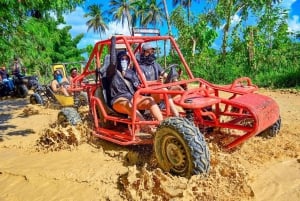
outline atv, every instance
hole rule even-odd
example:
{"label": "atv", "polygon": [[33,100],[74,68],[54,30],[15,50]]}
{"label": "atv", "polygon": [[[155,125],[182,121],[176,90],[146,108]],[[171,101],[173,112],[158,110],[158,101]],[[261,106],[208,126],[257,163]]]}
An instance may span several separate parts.
{"label": "atv", "polygon": [[[195,174],[208,173],[210,168],[210,161],[209,148],[204,133],[209,127],[209,130],[219,129],[223,131],[219,144],[225,149],[232,149],[237,147],[253,136],[262,134],[270,136],[276,136],[280,129],[281,122],[278,105],[272,98],[257,93],[259,88],[252,83],[251,79],[247,77],[238,78],[230,84],[220,86],[209,82],[202,78],[195,78],[172,36],[130,36],[118,35],[111,38],[97,42],[82,73],[74,79],[70,90],[77,91],[86,91],[88,95],[90,115],[92,116],[94,127],[94,135],[102,139],[121,145],[132,145],[153,144],[154,150],[159,166],[164,170],[180,176],[190,177]],[[130,119],[127,115],[117,113],[108,105],[110,97],[109,86],[105,72],[107,67],[116,67],[116,46],[121,44],[125,46],[128,54],[139,77],[141,83],[133,98],[133,111],[137,108],[136,98],[139,94],[144,95],[159,94],[164,105],[161,109],[164,119],[161,123],[148,116],[145,121],[138,121],[135,111]],[[157,51],[164,49],[166,43],[169,47],[169,51],[159,53],[159,58],[166,54],[179,62],[175,64],[170,64],[164,68],[169,77],[163,82],[159,81],[146,81],[137,59],[142,50],[142,44],[150,42],[157,45]],[[174,97],[174,103],[182,109],[179,117],[173,117],[167,100],[168,96]],[[155,133],[148,133],[140,128],[144,125],[152,125],[157,128]],[[88,77],[94,77],[95,83],[84,83],[83,80]],[[163,90],[173,86],[182,86],[183,90]],[[108,48],[110,56],[104,55],[104,49]],[[213,137],[214,133],[210,133],[209,138]],[[143,111],[145,115],[150,113]]]}
{"label": "atv", "polygon": [[28,94],[27,82],[26,81],[23,76],[14,76],[12,77],[13,85],[14,85],[13,89],[11,89],[6,85],[2,82],[0,82],[0,98],[2,97],[9,96],[14,97],[25,98]]}

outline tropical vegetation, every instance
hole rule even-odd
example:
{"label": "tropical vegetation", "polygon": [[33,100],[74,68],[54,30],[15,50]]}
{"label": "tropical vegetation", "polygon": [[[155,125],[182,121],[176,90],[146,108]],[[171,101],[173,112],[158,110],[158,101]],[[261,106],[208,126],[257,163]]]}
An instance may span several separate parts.
{"label": "tropical vegetation", "polygon": [[[248,76],[259,86],[280,88],[285,87],[300,87],[300,33],[289,31],[287,21],[289,12],[280,7],[279,0],[208,0],[204,1],[194,0],[172,0],[172,13],[165,0],[108,0],[109,9],[105,10],[102,4],[96,4],[84,7],[85,0],[41,0],[37,1],[19,0],[2,0],[0,4],[0,48],[1,54],[0,63],[5,65],[10,66],[14,57],[20,57],[26,67],[29,74],[36,74],[42,77],[50,76],[50,65],[59,62],[73,62],[85,60],[84,56],[91,51],[93,43],[80,50],[77,46],[83,37],[84,33],[72,37],[70,32],[71,27],[66,25],[63,15],[72,12],[76,7],[81,6],[85,9],[86,28],[85,32],[92,31],[98,34],[100,39],[107,32],[109,22],[116,21],[132,30],[133,27],[156,28],[167,26],[167,32],[161,34],[168,34],[175,37],[184,56],[197,77],[202,77],[214,83],[227,83],[241,76]],[[201,6],[205,8],[202,13],[197,15],[191,11],[192,5]],[[220,47],[214,46],[218,35],[222,38]],[[177,62],[171,57],[167,57],[167,63]],[[248,23],[250,18],[255,21],[254,25]]]}

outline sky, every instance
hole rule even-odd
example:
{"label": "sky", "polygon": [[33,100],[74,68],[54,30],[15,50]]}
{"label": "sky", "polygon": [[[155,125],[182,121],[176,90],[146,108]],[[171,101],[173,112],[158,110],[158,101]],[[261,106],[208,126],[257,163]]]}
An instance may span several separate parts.
{"label": "sky", "polygon": [[[88,45],[92,45],[96,42],[100,40],[100,35],[94,33],[92,29],[87,32],[86,22],[88,19],[83,17],[86,12],[87,5],[96,4],[103,4],[103,10],[108,10],[109,0],[86,0],[84,7],[77,7],[74,12],[68,14],[64,16],[67,25],[72,25],[71,33],[72,37],[74,37],[79,34],[83,33],[84,36],[78,45],[78,48],[83,48]],[[288,18],[289,31],[300,31],[300,0],[282,0],[281,4],[283,8],[289,9],[289,20]],[[116,33],[130,34],[127,27],[122,27],[121,23],[113,22],[108,23],[109,30],[105,34],[101,34],[103,40]],[[200,1],[200,3],[194,2],[191,10],[195,15],[199,14],[203,8],[203,1]],[[220,49],[220,38],[218,38],[213,45],[216,49]],[[161,35],[167,34],[167,28],[165,23],[161,29]],[[169,12],[170,14],[173,8],[171,0],[167,0]],[[232,24],[237,23],[239,19],[239,16],[234,16],[232,20],[233,20]]]}

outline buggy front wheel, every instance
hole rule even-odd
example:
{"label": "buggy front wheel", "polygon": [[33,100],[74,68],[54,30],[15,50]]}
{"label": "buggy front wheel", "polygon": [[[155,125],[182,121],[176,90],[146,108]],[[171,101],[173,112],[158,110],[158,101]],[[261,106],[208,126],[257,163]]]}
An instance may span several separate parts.
{"label": "buggy front wheel", "polygon": [[154,143],[154,147],[155,153],[159,166],[165,171],[167,171],[179,176],[190,177],[195,174],[208,173],[210,167],[210,163],[209,150],[204,138],[197,127],[196,127],[188,120],[184,118],[173,117],[167,119],[162,122],[157,131],[155,135]]}
{"label": "buggy front wheel", "polygon": [[31,95],[30,98],[30,103],[33,104],[38,104],[43,105],[43,100],[41,96],[37,93],[35,93]]}
{"label": "buggy front wheel", "polygon": [[70,125],[74,126],[82,122],[81,118],[79,114],[76,109],[69,107],[65,107],[67,108],[62,108],[60,112],[58,114],[58,124],[63,126],[64,127],[68,126],[66,125]]}

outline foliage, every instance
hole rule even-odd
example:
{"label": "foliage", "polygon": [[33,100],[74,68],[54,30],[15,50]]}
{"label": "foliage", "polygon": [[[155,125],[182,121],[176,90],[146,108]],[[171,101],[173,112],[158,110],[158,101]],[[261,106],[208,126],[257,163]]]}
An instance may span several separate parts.
{"label": "foliage", "polygon": [[208,53],[210,47],[215,39],[216,39],[217,35],[216,31],[208,27],[206,22],[203,20],[201,15],[190,23],[187,23],[187,19],[185,17],[184,11],[182,7],[178,7],[178,8],[174,10],[171,16],[171,23],[179,30],[178,35],[177,42],[181,49],[181,50],[185,56],[186,60],[190,62],[191,69],[194,71],[196,76],[198,76],[199,69],[196,68],[198,62],[201,61],[201,56]]}
{"label": "foliage", "polygon": [[[0,59],[0,63],[6,64],[8,66],[12,65],[12,61],[15,56],[20,57],[29,74],[36,74],[42,76],[49,75],[51,63],[70,61],[80,61],[84,58],[80,55],[85,51],[77,49],[77,45],[83,36],[82,34],[74,38],[71,37],[70,32],[71,27],[58,28],[60,24],[64,23],[62,16],[63,13],[70,12],[77,6],[81,4],[84,0],[73,0],[69,1],[55,0],[23,1],[7,0],[0,3],[1,7],[0,16],[1,21],[0,32],[1,36],[0,41],[0,51],[2,52],[2,56]],[[53,14],[57,14],[54,18]]]}
{"label": "foliage", "polygon": [[[244,76],[250,77],[256,85],[267,87],[299,87],[299,73],[300,69],[299,58],[299,40],[292,40],[291,36],[288,31],[287,20],[287,11],[277,6],[270,6],[270,1],[234,1],[236,8],[236,13],[240,13],[240,22],[230,29],[232,31],[227,30],[228,36],[226,40],[226,57],[224,57],[224,52],[212,49],[212,45],[215,38],[213,31],[208,26],[209,23],[217,27],[221,25],[225,18],[221,17],[220,14],[225,11],[225,7],[230,5],[217,5],[216,1],[210,1],[215,3],[214,7],[219,7],[214,12],[219,12],[219,15],[212,15],[212,11],[199,16],[197,21],[193,18],[188,24],[185,11],[179,7],[173,11],[171,15],[172,25],[178,29],[178,37],[177,41],[184,56],[196,76],[201,77],[211,82],[219,84],[227,84],[233,82],[236,78]],[[247,20],[250,9],[258,22],[256,26],[248,26],[242,22]],[[225,1],[217,1],[220,3],[225,3]],[[294,33],[295,39],[298,33]],[[193,50],[196,55],[193,56]],[[243,3],[238,5],[237,2]],[[198,40],[191,40],[194,38]]]}
{"label": "foliage", "polygon": [[[168,9],[165,1],[151,0],[109,0],[109,10],[102,10],[102,5],[92,5],[87,8],[86,19],[87,31],[92,30],[99,34],[106,33],[109,21],[118,21],[124,26],[128,26],[130,31],[133,26],[148,27],[163,27],[166,19],[169,25],[168,34],[175,33],[176,40],[185,58],[196,77],[200,77],[217,84],[228,84],[238,77],[245,76],[250,77],[257,85],[267,87],[300,87],[300,53],[299,32],[291,33],[288,29],[287,21],[288,11],[284,10],[278,6],[279,0],[207,0],[205,7],[207,8],[203,14],[196,16],[190,10],[192,2],[205,2],[188,0],[180,1],[172,1],[174,9],[170,14],[170,19],[168,19]],[[19,55],[26,67],[29,74],[36,74],[44,77],[50,76],[50,67],[52,63],[82,61],[84,55],[90,54],[93,49],[93,45],[89,45],[84,49],[78,49],[77,46],[84,34],[72,38],[70,33],[71,27],[65,25],[63,14],[70,12],[86,0],[39,0],[35,1],[23,0],[2,0],[0,4],[0,47],[1,55],[0,62],[10,66],[14,57]],[[164,61],[162,57],[160,62],[173,63],[179,63],[179,58],[171,52]],[[218,48],[214,47],[218,28],[221,28],[222,46]],[[251,25],[247,24],[250,17],[257,22]],[[238,19],[234,24],[233,19]]]}

